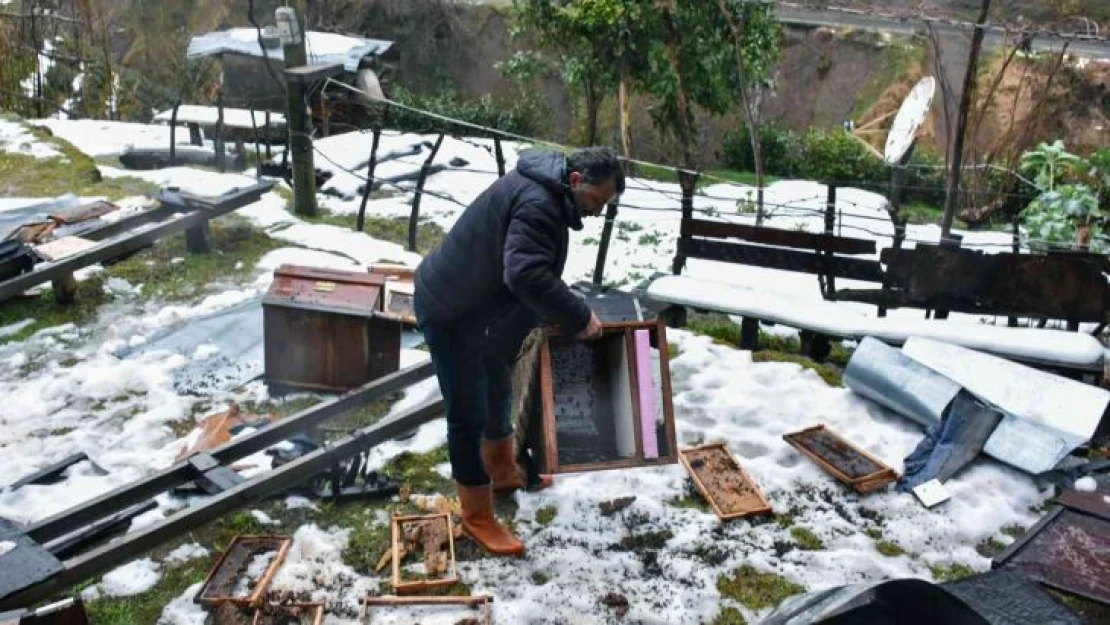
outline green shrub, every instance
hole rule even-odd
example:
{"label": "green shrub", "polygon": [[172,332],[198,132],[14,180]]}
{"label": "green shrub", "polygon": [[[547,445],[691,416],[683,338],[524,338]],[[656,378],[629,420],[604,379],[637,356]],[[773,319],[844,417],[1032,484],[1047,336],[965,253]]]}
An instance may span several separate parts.
{"label": "green shrub", "polygon": [[[766,124],[759,127],[759,133],[765,174],[781,177],[793,177],[799,174],[802,148],[801,137],[792,129]],[[745,171],[755,171],[755,162],[747,126],[743,126],[726,135],[723,146],[725,163],[730,168]]]}
{"label": "green shrub", "polygon": [[801,169],[805,178],[827,183],[832,182],[861,185],[872,185],[885,184],[889,179],[889,171],[884,162],[872,154],[856,139],[841,130],[829,130],[818,128],[811,128],[804,136],[802,144]]}
{"label": "green shrub", "polygon": [[[453,90],[445,90],[432,95],[419,95],[398,86],[393,88],[391,98],[400,103],[454,119],[521,135],[534,136],[544,129],[545,120],[549,119],[548,106],[543,99],[533,94],[528,94],[509,100],[502,100],[486,94],[476,99],[467,99]],[[383,111],[383,125],[398,130],[421,133],[445,132],[459,134],[477,134],[471,129],[406,110],[391,107]]]}

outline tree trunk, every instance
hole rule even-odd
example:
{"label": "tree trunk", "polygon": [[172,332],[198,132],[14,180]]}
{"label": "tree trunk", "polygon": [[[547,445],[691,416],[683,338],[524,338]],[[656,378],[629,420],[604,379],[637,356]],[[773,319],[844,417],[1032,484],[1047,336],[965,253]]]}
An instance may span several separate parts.
{"label": "tree trunk", "polygon": [[676,85],[676,96],[679,120],[678,126],[683,155],[683,166],[688,169],[694,169],[694,162],[692,148],[693,140],[689,122],[689,107],[683,83],[680,63],[678,58],[677,47],[680,36],[673,17],[674,3],[670,2],[664,16],[665,32],[665,43],[668,60],[675,75]]}
{"label": "tree trunk", "polygon": [[597,86],[592,82],[586,85],[587,132],[587,145],[592,146],[597,145],[598,133],[599,98]]}
{"label": "tree trunk", "polygon": [[618,94],[619,108],[619,121],[622,147],[625,158],[632,158],[631,108],[630,99],[630,89],[631,79],[627,64],[623,64],[621,72],[621,77]]}
{"label": "tree trunk", "polygon": [[985,34],[984,26],[989,14],[991,0],[982,0],[981,10],[973,38],[960,103],[947,187],[941,238],[943,243],[950,238],[952,224],[959,194],[961,172],[968,116],[975,84],[979,58]]}
{"label": "tree trunk", "polygon": [[764,219],[763,191],[764,185],[764,179],[761,146],[756,115],[748,94],[746,74],[742,51],[742,27],[737,22],[727,4],[727,0],[718,0],[718,4],[722,14],[732,31],[734,39],[734,45],[742,104],[745,112],[756,172],[758,188],[756,226],[762,226]]}

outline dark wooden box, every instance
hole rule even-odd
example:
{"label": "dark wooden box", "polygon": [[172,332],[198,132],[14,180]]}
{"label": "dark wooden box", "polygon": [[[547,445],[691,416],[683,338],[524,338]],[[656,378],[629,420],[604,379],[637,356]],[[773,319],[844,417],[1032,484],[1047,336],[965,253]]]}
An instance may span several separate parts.
{"label": "dark wooden box", "polygon": [[579,341],[549,329],[533,335],[533,344],[522,352],[514,378],[514,407],[518,412],[522,435],[541,473],[555,474],[674,464],[678,459],[665,326],[661,321],[603,324],[604,336],[596,341]]}
{"label": "dark wooden box", "polygon": [[283,265],[275,271],[274,281],[264,300],[265,377],[269,385],[277,389],[345,392],[398,370],[400,356],[401,320],[383,313],[384,276],[372,274],[287,265]]}

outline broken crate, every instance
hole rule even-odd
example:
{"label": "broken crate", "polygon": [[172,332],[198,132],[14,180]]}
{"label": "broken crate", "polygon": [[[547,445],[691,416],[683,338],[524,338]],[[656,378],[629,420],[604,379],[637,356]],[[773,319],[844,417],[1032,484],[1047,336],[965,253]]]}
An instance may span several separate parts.
{"label": "broken crate", "polygon": [[[391,530],[392,534],[393,586],[396,593],[400,595],[447,587],[457,583],[458,576],[454,542],[454,529],[450,513],[416,516],[396,516],[392,518]],[[428,579],[409,581],[402,580],[401,567],[405,554],[423,551],[424,559],[424,571]],[[442,572],[444,576],[437,578],[432,576]]]}
{"label": "broken crate", "polygon": [[724,443],[716,443],[680,450],[679,454],[680,460],[691,477],[696,487],[709,503],[721,521],[772,513],[772,507],[758,485],[739,463]]}
{"label": "broken crate", "polygon": [[514,406],[519,410],[528,445],[535,455],[540,473],[554,474],[674,464],[678,459],[665,326],[661,321],[603,324],[603,337],[591,342],[566,337],[549,328],[533,336],[536,343],[520,357],[514,376]]}
{"label": "broken crate", "polygon": [[211,607],[228,602],[240,605],[255,605],[259,604],[273,578],[292,545],[292,538],[288,536],[259,536],[237,536],[216,564],[194,597],[196,603]]}
{"label": "broken crate", "polygon": [[880,460],[830,430],[823,423],[800,431],[784,435],[783,439],[814,462],[827,473],[862,494],[873,492],[899,479],[898,474]]}

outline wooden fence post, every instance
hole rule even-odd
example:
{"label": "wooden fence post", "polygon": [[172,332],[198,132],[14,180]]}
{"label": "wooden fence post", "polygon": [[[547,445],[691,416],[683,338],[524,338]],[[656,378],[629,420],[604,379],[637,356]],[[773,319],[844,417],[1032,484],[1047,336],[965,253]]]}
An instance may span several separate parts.
{"label": "wooden fence post", "polygon": [[416,252],[416,247],[419,212],[424,187],[431,165],[443,142],[445,135],[441,133],[438,138],[431,151],[421,168],[419,178],[417,184],[411,212],[410,216],[408,234],[408,251]]}
{"label": "wooden fence post", "polygon": [[379,127],[374,127],[373,132],[372,146],[368,165],[367,178],[356,222],[356,231],[360,232],[364,230],[365,220],[365,213],[369,197],[372,192],[374,181],[374,176],[376,167],[377,153],[379,145],[381,130]]}
{"label": "wooden fence post", "polygon": [[613,226],[619,210],[619,197],[608,205],[596,262],[593,278],[594,285],[601,285],[609,246],[612,234]]}
{"label": "wooden fence post", "polygon": [[[699,175],[695,172],[681,170],[677,170],[679,181],[682,191],[681,208],[682,206],[682,222],[684,224],[693,218],[693,198],[697,182]],[[685,236],[680,233],[679,243],[676,250],[676,254],[671,271],[676,275],[680,274],[685,265],[686,257],[681,253],[682,249],[682,241]]]}

